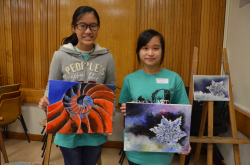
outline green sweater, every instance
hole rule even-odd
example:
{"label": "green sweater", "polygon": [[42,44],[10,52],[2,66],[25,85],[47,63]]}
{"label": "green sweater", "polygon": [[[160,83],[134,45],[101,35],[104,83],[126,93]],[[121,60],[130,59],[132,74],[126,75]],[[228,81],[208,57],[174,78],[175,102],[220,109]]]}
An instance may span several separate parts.
{"label": "green sweater", "polygon": [[[172,71],[162,68],[161,72],[154,74],[146,74],[142,69],[130,74],[125,77],[122,88],[120,96],[118,102],[120,103],[124,103],[133,101],[137,102],[154,103],[177,104],[189,104],[189,102],[183,82],[180,76],[176,73]],[[173,158],[173,153],[149,152],[144,152],[126,151],[126,155],[129,160],[137,164],[144,165],[166,165],[170,164]]]}

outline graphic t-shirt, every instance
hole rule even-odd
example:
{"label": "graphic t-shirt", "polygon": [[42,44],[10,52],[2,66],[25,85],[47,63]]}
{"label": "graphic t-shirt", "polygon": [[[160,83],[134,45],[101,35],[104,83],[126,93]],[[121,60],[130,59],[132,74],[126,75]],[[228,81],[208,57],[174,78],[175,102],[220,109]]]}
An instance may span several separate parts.
{"label": "graphic t-shirt", "polygon": [[[133,101],[137,102],[146,103],[150,103],[173,104],[189,104],[189,102],[183,82],[180,76],[176,73],[172,71],[162,68],[161,72],[154,74],[147,74],[141,69],[137,71],[126,76],[124,80],[118,103],[124,103]],[[129,160],[137,164],[144,165],[166,165],[171,163],[173,157],[173,153],[149,152],[144,152],[126,151],[126,155]]]}

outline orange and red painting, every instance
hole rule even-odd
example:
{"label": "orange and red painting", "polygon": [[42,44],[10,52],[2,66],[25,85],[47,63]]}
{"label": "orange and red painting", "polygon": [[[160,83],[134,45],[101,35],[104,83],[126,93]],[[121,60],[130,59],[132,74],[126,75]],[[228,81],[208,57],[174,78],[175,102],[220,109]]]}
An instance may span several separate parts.
{"label": "orange and red painting", "polygon": [[49,80],[49,90],[48,99],[50,103],[47,110],[47,118],[46,133],[76,134],[89,133],[112,133],[112,125],[114,102],[114,93],[115,87],[114,85],[98,84],[89,83],[73,82],[64,81],[56,80]]}

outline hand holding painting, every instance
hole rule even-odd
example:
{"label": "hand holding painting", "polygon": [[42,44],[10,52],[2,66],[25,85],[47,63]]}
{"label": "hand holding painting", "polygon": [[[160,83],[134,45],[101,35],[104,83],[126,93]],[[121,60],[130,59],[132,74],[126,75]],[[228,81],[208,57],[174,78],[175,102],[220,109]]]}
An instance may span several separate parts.
{"label": "hand holding painting", "polygon": [[188,153],[177,153],[179,154],[188,155],[190,153],[191,149],[190,142],[189,144],[189,148]]}
{"label": "hand holding painting", "polygon": [[122,111],[124,118],[126,115],[126,103],[122,103],[120,107],[121,113]]}
{"label": "hand holding painting", "polygon": [[48,102],[48,97],[47,96],[43,96],[40,100],[39,104],[39,108],[44,110],[45,112],[47,110],[47,106],[50,105],[49,100]]}
{"label": "hand holding painting", "polygon": [[[123,104],[118,104],[120,105],[120,109],[123,114],[124,118],[126,115],[126,103],[121,103]],[[133,100],[132,102],[134,102]]]}

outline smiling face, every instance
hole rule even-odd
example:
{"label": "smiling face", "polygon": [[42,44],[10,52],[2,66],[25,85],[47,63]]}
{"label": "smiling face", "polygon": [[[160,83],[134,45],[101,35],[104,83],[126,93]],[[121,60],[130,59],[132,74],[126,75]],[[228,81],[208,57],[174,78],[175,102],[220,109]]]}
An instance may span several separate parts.
{"label": "smiling face", "polygon": [[[97,36],[98,30],[90,30],[89,26],[86,30],[79,30],[76,26],[72,26],[73,29],[77,36],[78,40],[78,42],[76,46],[79,49],[84,51],[88,51],[92,49],[93,49],[93,44]],[[90,24],[98,24],[98,23],[97,19],[93,13],[87,13],[83,15],[76,24],[79,24],[84,23],[89,25]]]}
{"label": "smiling face", "polygon": [[139,52],[140,60],[143,62],[144,66],[145,67],[149,66],[150,67],[159,67],[161,58],[162,56],[162,48],[159,36],[154,36],[146,45],[141,48]]}

